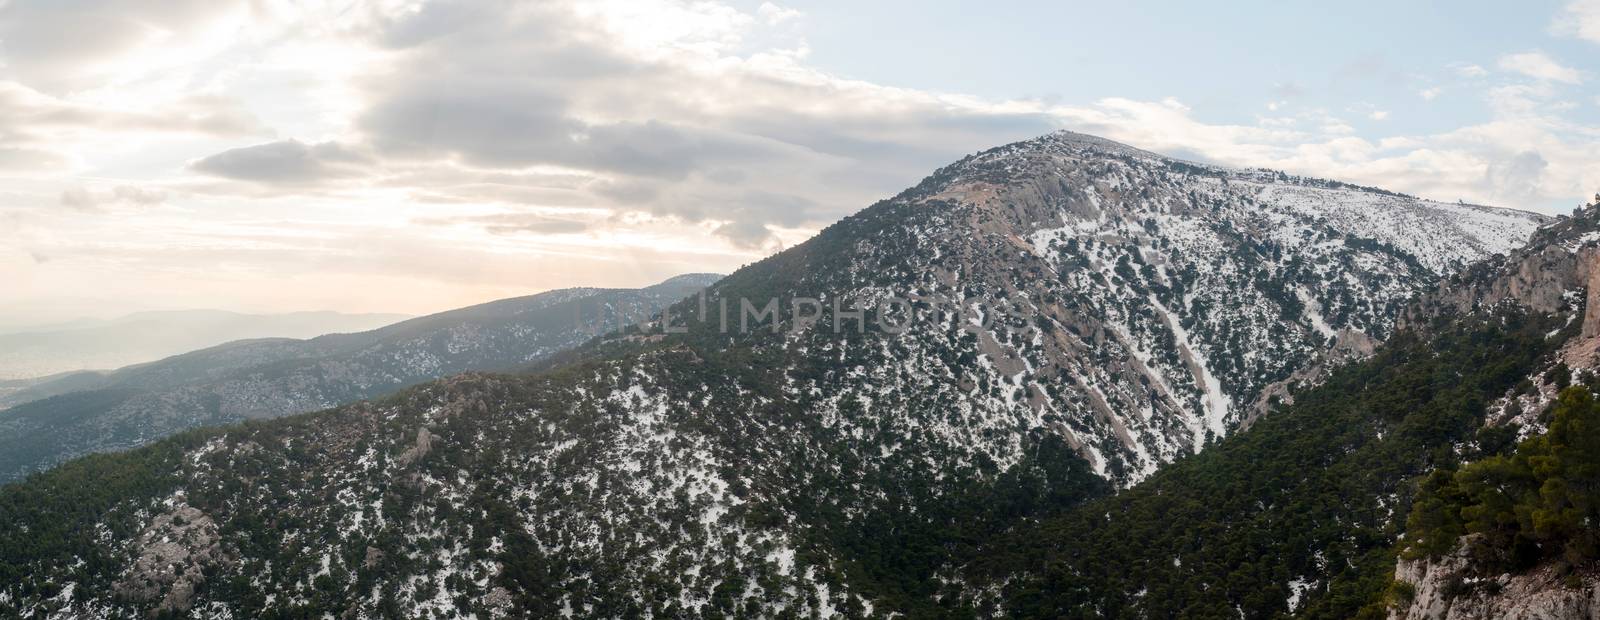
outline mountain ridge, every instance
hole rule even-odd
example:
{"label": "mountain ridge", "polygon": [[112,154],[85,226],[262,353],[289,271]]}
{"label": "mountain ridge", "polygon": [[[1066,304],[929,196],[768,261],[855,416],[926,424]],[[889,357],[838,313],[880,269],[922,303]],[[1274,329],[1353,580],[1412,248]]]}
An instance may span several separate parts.
{"label": "mountain ridge", "polygon": [[364,332],[324,335],[307,339],[256,339],[231,342],[105,373],[80,373],[24,386],[0,397],[0,429],[0,481],[46,464],[90,451],[122,449],[189,427],[311,411],[382,394],[410,384],[465,370],[510,370],[582,342],[593,335],[651,316],[660,306],[693,293],[719,277],[714,274],[687,274],[641,289],[572,288],[490,302],[416,318]]}
{"label": "mountain ridge", "polygon": [[275,314],[253,314],[207,310],[140,312],[110,320],[37,327],[0,334],[0,379],[28,379],[97,368],[116,367],[156,360],[186,351],[244,338],[271,337],[309,337],[329,333],[370,330],[411,317],[395,314],[351,314],[323,311],[298,312]]}

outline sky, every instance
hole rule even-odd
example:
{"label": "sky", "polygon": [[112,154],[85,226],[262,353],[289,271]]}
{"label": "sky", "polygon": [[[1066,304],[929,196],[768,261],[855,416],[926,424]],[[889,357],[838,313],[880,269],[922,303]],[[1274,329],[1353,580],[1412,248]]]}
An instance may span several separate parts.
{"label": "sky", "polygon": [[728,272],[804,240],[829,223],[914,184],[937,167],[985,148],[1068,128],[1188,159],[1338,179],[1427,197],[1556,213],[1571,210],[1600,187],[1600,0],[1505,2],[1093,2],[541,0],[537,2],[385,0],[0,0],[0,326],[161,309],[210,308],[252,312],[319,310],[420,314],[567,286],[641,286],[686,272]]}

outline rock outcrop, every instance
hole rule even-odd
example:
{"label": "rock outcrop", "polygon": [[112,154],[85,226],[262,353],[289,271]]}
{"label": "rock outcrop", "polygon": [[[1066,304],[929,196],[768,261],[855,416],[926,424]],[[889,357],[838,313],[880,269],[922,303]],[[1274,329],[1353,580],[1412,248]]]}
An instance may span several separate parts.
{"label": "rock outcrop", "polygon": [[[1505,303],[1514,303],[1537,313],[1550,313],[1571,309],[1585,290],[1596,290],[1600,273],[1600,204],[1595,204],[1537,232],[1526,246],[1507,255],[1484,261],[1451,276],[1434,291],[1421,297],[1403,311],[1397,322],[1400,329],[1422,327],[1438,316],[1465,313]],[[1590,298],[1585,304],[1584,338],[1600,335],[1600,301]]]}
{"label": "rock outcrop", "polygon": [[1570,575],[1561,575],[1553,566],[1544,565],[1522,574],[1512,575],[1484,576],[1474,574],[1462,550],[1435,560],[1402,560],[1397,567],[1396,580],[1410,586],[1413,591],[1412,598],[1390,612],[1390,620],[1493,620],[1512,619],[1535,620],[1567,620],[1600,618],[1600,573],[1594,566]]}
{"label": "rock outcrop", "polygon": [[428,454],[432,447],[433,436],[425,426],[418,430],[415,443],[398,457],[396,463],[403,468],[412,465]]}
{"label": "rock outcrop", "polygon": [[212,518],[196,508],[181,503],[153,519],[136,541],[137,558],[113,588],[117,598],[142,603],[158,602],[154,612],[188,611],[196,590],[206,579],[205,572],[208,567],[226,559],[219,545],[218,526]]}

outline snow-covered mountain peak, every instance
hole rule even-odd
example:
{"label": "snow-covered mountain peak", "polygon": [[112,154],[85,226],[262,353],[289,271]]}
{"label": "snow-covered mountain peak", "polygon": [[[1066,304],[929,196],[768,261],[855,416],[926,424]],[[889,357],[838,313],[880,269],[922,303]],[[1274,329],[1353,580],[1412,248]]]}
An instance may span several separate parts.
{"label": "snow-covered mountain peak", "polygon": [[[938,171],[916,187],[823,233],[813,245],[852,248],[820,270],[788,265],[787,275],[757,271],[766,282],[797,280],[847,298],[876,299],[889,292],[913,290],[967,307],[1003,308],[1012,324],[981,330],[969,346],[953,335],[920,333],[913,339],[930,351],[973,349],[979,368],[942,368],[951,377],[989,375],[1000,387],[964,397],[974,409],[1000,415],[983,434],[1026,433],[1016,419],[1065,420],[1058,428],[1104,477],[1126,483],[1140,479],[1161,464],[1195,450],[1269,408],[1326,356],[1361,355],[1393,330],[1395,318],[1408,299],[1462,266],[1517,247],[1549,218],[1525,212],[1429,201],[1387,191],[1263,170],[1238,170],[1177,160],[1091,136],[1061,132],[976,153]],[[1014,462],[1019,443],[972,439],[964,445],[999,463]],[[907,356],[881,362],[904,368]]]}
{"label": "snow-covered mountain peak", "polygon": [[925,202],[953,201],[1017,212],[1017,207],[1042,202],[1053,208],[1015,213],[1040,219],[1019,225],[1059,226],[1070,220],[1078,230],[1093,230],[1173,217],[1225,219],[1260,228],[1274,228],[1277,241],[1288,242],[1310,228],[1324,228],[1344,236],[1372,241],[1399,250],[1438,275],[1493,254],[1504,254],[1524,243],[1534,229],[1553,218],[1519,210],[1432,201],[1380,189],[1262,169],[1239,169],[1174,159],[1087,134],[1064,131],[980,152],[942,169],[902,197]]}

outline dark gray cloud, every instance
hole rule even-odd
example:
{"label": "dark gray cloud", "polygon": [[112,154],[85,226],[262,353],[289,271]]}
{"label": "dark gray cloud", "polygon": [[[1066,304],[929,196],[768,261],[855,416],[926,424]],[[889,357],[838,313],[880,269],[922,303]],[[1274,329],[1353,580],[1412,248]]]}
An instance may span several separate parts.
{"label": "dark gray cloud", "polygon": [[467,185],[433,188],[421,195],[436,201],[493,199],[527,204],[604,205],[695,222],[719,221],[718,234],[747,247],[769,242],[773,226],[798,226],[827,220],[865,205],[858,197],[900,188],[960,154],[1010,138],[1026,138],[1055,128],[1044,115],[976,114],[945,106],[923,104],[910,114],[904,108],[849,105],[831,85],[807,83],[746,70],[710,76],[672,62],[631,57],[621,52],[612,36],[557,4],[489,4],[432,3],[411,16],[388,23],[376,40],[403,55],[395,70],[363,83],[370,105],[356,120],[361,139],[386,161],[449,161],[491,170],[553,165],[594,175],[594,181],[575,190],[593,198],[588,203],[543,187]]}
{"label": "dark gray cloud", "polygon": [[535,165],[558,165],[627,175],[679,179],[712,164],[770,159],[776,155],[774,146],[751,136],[651,119],[640,122],[587,123],[572,115],[560,93],[547,91],[535,84],[508,82],[502,78],[477,79],[458,76],[416,77],[405,85],[382,93],[379,100],[360,119],[359,126],[378,151],[392,157],[423,158],[457,157],[470,164],[493,167],[523,167]]}
{"label": "dark gray cloud", "polygon": [[578,139],[578,152],[574,163],[584,163],[595,169],[641,176],[681,179],[713,162],[745,161],[770,157],[773,153],[755,141],[704,130],[678,126],[655,120],[638,123],[622,123],[589,127]]}
{"label": "dark gray cloud", "polygon": [[190,167],[199,172],[229,179],[268,184],[279,184],[299,186],[313,185],[326,181],[363,175],[372,159],[337,143],[330,142],[308,145],[295,140],[286,140],[227,150],[194,162]]}
{"label": "dark gray cloud", "polygon": [[714,234],[729,240],[739,247],[754,248],[761,248],[773,238],[772,231],[765,225],[753,220],[734,220],[719,226],[714,230]]}
{"label": "dark gray cloud", "polygon": [[385,94],[360,119],[359,126],[378,151],[390,156],[418,158],[459,157],[471,163],[488,166],[521,166],[568,159],[573,134],[579,127],[564,114],[565,102],[556,96],[524,84],[445,77],[435,81],[414,82]]}
{"label": "dark gray cloud", "polygon": [[797,226],[816,218],[817,203],[801,196],[761,191],[748,191],[734,199],[720,203],[716,216],[706,219],[726,219],[726,223],[718,226],[713,232],[740,247],[753,248],[764,248],[777,240],[772,229],[772,225]]}

